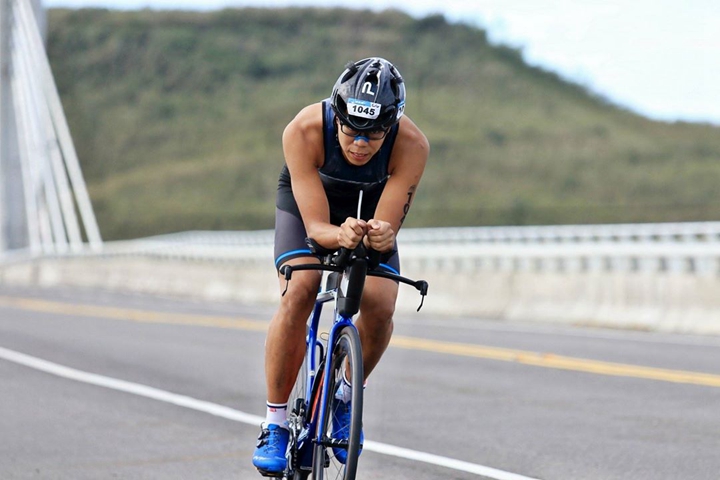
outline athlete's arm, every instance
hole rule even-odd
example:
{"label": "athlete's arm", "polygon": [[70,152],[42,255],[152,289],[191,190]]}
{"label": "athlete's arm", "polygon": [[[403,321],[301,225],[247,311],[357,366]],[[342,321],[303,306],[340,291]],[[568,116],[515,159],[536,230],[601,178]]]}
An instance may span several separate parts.
{"label": "athlete's arm", "polygon": [[367,237],[367,243],[374,249],[382,252],[389,251],[393,247],[396,235],[403,223],[413,201],[429,155],[429,144],[426,137],[408,117],[402,117],[398,134],[394,145],[389,167],[390,176],[377,206],[374,218],[368,222]]}
{"label": "athlete's arm", "polygon": [[[340,248],[339,235],[343,229],[330,223],[329,204],[318,171],[322,164],[324,157],[322,107],[319,103],[304,108],[285,128],[282,139],[285,160],[291,175],[292,191],[300,212],[308,235],[325,248],[335,249]],[[347,237],[357,236],[356,245],[364,232],[364,222],[344,227]]]}

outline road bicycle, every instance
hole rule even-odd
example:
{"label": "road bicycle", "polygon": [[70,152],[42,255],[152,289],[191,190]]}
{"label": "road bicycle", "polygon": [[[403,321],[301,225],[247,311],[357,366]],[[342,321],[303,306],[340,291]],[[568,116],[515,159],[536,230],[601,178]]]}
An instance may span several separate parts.
{"label": "road bicycle", "polygon": [[[287,467],[281,478],[288,480],[355,480],[359,456],[362,448],[361,441],[364,378],[360,339],[352,318],[358,313],[366,276],[373,276],[386,278],[413,286],[421,293],[420,310],[429,286],[424,280],[415,281],[395,273],[393,269],[381,263],[379,254],[365,248],[362,243],[354,250],[342,249],[336,252],[325,249],[309,238],[310,250],[321,259],[320,263],[284,266],[280,270],[287,283],[291,280],[293,272],[303,270],[317,270],[328,272],[325,287],[320,289],[313,311],[308,322],[305,357],[289,402],[292,409],[288,415],[289,441],[286,455]],[[350,432],[336,437],[332,433],[333,399],[344,374],[350,374],[345,378],[353,385],[350,406]],[[319,325],[324,304],[334,299],[334,320],[328,334],[320,334]],[[344,451],[346,459],[343,463],[336,457],[339,450]]]}

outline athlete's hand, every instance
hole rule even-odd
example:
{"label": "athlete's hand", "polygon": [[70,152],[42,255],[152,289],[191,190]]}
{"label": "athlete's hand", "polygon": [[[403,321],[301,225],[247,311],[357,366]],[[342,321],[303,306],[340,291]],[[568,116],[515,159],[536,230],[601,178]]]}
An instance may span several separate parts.
{"label": "athlete's hand", "polygon": [[395,241],[395,234],[389,222],[375,219],[372,219],[367,222],[367,245],[373,249],[380,252],[387,252],[393,248]]}
{"label": "athlete's hand", "polygon": [[368,223],[361,219],[349,217],[340,225],[340,229],[338,233],[337,240],[340,246],[350,249],[355,249],[367,232],[368,228]]}

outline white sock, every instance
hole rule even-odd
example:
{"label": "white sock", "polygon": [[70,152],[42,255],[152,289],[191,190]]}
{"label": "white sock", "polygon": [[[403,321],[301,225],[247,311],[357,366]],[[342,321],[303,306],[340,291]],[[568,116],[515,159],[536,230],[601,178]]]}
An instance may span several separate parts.
{"label": "white sock", "polygon": [[274,404],[267,401],[266,424],[275,424],[287,429],[287,403],[283,404]]}

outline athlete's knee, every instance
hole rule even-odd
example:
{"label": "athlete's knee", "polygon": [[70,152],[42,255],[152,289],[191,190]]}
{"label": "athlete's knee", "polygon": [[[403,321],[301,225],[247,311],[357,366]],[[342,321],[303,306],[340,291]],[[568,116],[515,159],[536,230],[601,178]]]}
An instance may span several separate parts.
{"label": "athlete's knee", "polygon": [[374,278],[367,281],[361,305],[361,312],[368,319],[381,323],[388,323],[392,321],[395,310],[397,295],[397,284],[386,279],[378,279]]}
{"label": "athlete's knee", "polygon": [[361,309],[361,313],[366,320],[379,325],[391,324],[395,309],[395,298],[377,298],[363,303]]}
{"label": "athlete's knee", "polygon": [[319,276],[310,274],[302,275],[296,273],[289,282],[280,299],[281,308],[291,311],[305,311],[312,308],[316,298],[319,286]]}

